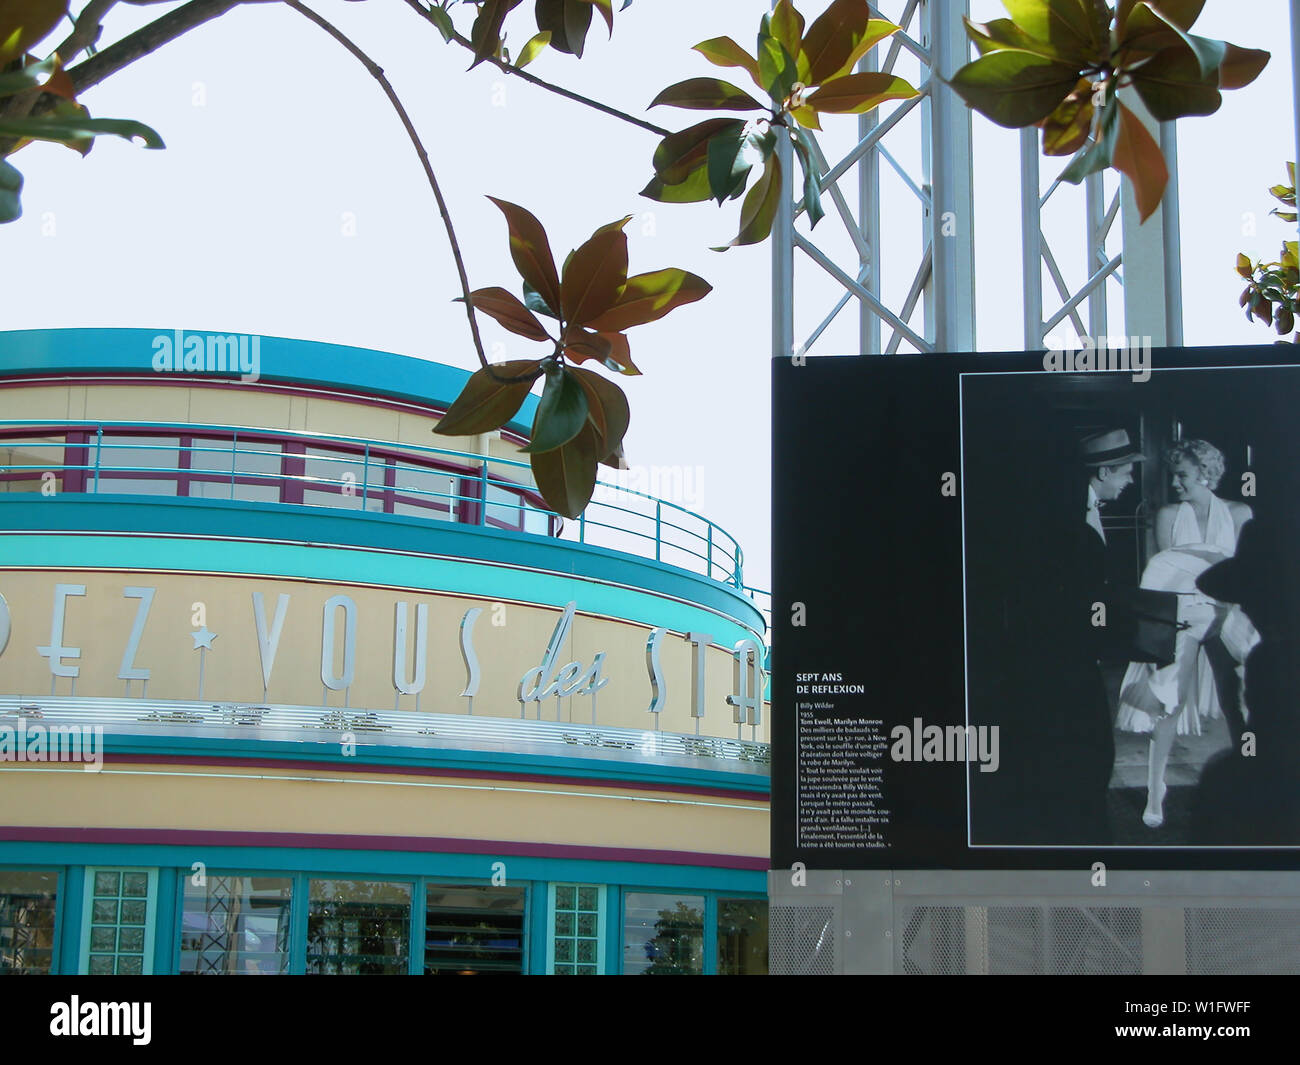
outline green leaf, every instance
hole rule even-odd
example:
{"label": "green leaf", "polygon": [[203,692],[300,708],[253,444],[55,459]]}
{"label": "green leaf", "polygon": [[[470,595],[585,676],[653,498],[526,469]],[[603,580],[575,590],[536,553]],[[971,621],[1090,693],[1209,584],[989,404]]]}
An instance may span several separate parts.
{"label": "green leaf", "polygon": [[820,197],[821,190],[819,169],[815,161],[816,157],[810,136],[805,130],[797,128],[794,135],[794,146],[803,171],[803,205],[810,222],[810,228],[814,228],[825,214]]}
{"label": "green leaf", "polygon": [[967,34],[981,55],[1003,50],[1025,51],[1050,59],[1067,62],[1070,58],[1050,42],[1032,36],[1010,19],[1002,18],[993,20],[985,24],[976,23],[963,15]]}
{"label": "green leaf", "polygon": [[5,0],[0,16],[0,66],[26,53],[51,32],[68,13],[68,0]]}
{"label": "green leaf", "polygon": [[556,362],[548,362],[545,367],[546,379],[542,395],[536,411],[529,444],[520,450],[530,454],[537,454],[555,450],[574,438],[583,428],[587,421],[588,410],[585,392],[564,365]]}
{"label": "green leaf", "polygon": [[581,57],[587,33],[591,22],[593,9],[591,3],[583,0],[538,0],[536,10],[536,23],[539,31],[551,31],[551,46],[562,52]]}
{"label": "green leaf", "polygon": [[[1096,14],[1092,0],[1003,0],[1004,5],[1016,25],[1031,36],[1049,44],[1077,70],[1085,61],[1099,59],[1102,42],[1098,39]],[[1104,50],[1109,51],[1108,40]]]}
{"label": "green leaf", "polygon": [[[607,32],[612,38],[614,16],[612,4],[612,0],[584,0],[582,1],[591,4],[601,15],[606,22],[607,26]],[[628,6],[625,2],[624,7]]]}
{"label": "green leaf", "polygon": [[729,82],[712,78],[693,78],[670,86],[659,93],[649,106],[669,105],[687,109],[699,109],[735,111],[762,110],[762,105],[751,96]]}
{"label": "green leaf", "polygon": [[574,368],[572,372],[586,392],[592,424],[597,428],[603,446],[599,461],[604,461],[620,448],[630,423],[630,409],[625,394],[618,385],[597,373],[581,368]]}
{"label": "green leaf", "polygon": [[798,56],[804,28],[804,19],[789,0],[778,0],[772,12],[769,25],[772,36],[781,44],[792,58]]}
{"label": "green leaf", "polygon": [[501,45],[501,30],[505,17],[523,0],[484,0],[472,27],[470,38],[474,51],[474,58],[470,70],[488,58],[497,55]]}
{"label": "green leaf", "polygon": [[1080,80],[1074,91],[1042,123],[1042,149],[1044,154],[1050,156],[1064,156],[1073,154],[1086,143],[1090,132],[1094,115],[1092,84],[1085,78]]}
{"label": "green leaf", "polygon": [[778,106],[787,98],[798,79],[797,63],[789,51],[774,37],[768,37],[760,41],[758,52],[758,61],[760,76],[760,83]]}
{"label": "green leaf", "polygon": [[715,136],[727,132],[739,134],[745,124],[742,118],[711,118],[665,137],[656,149],[652,160],[657,178],[666,184],[675,184],[684,180],[707,159],[709,140]]}
{"label": "green leaf", "polygon": [[522,287],[525,307],[536,314],[540,314],[558,321],[560,316],[544,301],[540,295],[528,282],[524,281]]}
{"label": "green leaf", "polygon": [[1167,121],[1192,115],[1208,115],[1218,110],[1223,99],[1214,83],[1218,77],[1212,73],[1209,80],[1202,74],[1196,57],[1187,49],[1167,48],[1131,72],[1134,88],[1153,116],[1160,121]]}
{"label": "green leaf", "polygon": [[21,192],[23,184],[23,176],[18,170],[4,159],[0,159],[0,224],[14,221],[21,217]]}
{"label": "green leaf", "polygon": [[709,186],[706,162],[702,160],[682,181],[674,184],[668,184],[655,177],[641,190],[640,195],[659,202],[672,203],[682,203],[699,202],[709,199],[711,194]]}
{"label": "green leaf", "polygon": [[864,113],[889,100],[908,99],[918,96],[918,91],[904,79],[886,73],[864,72],[836,78],[824,84],[807,98],[807,104],[822,113]]}
{"label": "green leaf", "polygon": [[745,140],[743,132],[712,137],[707,145],[707,164],[708,182],[711,195],[720,204],[742,193],[753,165],[752,159],[747,158],[742,150]]}
{"label": "green leaf", "polygon": [[428,10],[430,19],[438,29],[446,44],[454,39],[456,31],[450,16],[446,10],[436,4],[432,4]]}
{"label": "green leaf", "polygon": [[782,173],[778,154],[774,153],[767,158],[763,173],[750,190],[742,204],[740,228],[736,237],[725,246],[712,248],[717,251],[724,251],[728,248],[756,243],[763,240],[770,234],[781,196],[784,195]]}
{"label": "green leaf", "polygon": [[613,355],[614,347],[612,339],[607,335],[579,326],[570,326],[565,331],[563,338],[563,353],[575,362],[581,362],[592,359],[603,363]]}
{"label": "green leaf", "polygon": [[550,42],[551,38],[551,31],[543,31],[534,35],[524,46],[514,64],[517,69],[521,69],[525,67],[543,51]]}
{"label": "green leaf", "polygon": [[[475,308],[487,314],[511,332],[536,341],[544,341],[550,339],[540,322],[520,300],[504,288],[488,287],[470,292],[470,301]],[[456,301],[463,301],[463,297],[458,297]]]}
{"label": "green leaf", "polygon": [[1050,115],[1074,88],[1080,76],[1075,66],[1019,51],[997,51],[983,56],[958,70],[950,82],[951,87],[971,106],[996,123],[1007,128],[1023,128],[1037,123]]}
{"label": "green leaf", "polygon": [[584,421],[579,433],[563,446],[547,452],[531,454],[531,467],[539,490],[549,506],[557,513],[567,518],[576,519],[589,502],[594,491],[600,452],[604,444],[589,421]]}
{"label": "green leaf", "polygon": [[694,46],[694,50],[698,51],[713,64],[724,67],[736,67],[747,70],[757,85],[760,81],[757,60],[751,56],[732,38],[724,36],[704,41]]}
{"label": "green leaf", "polygon": [[55,59],[48,59],[37,63],[32,63],[17,70],[0,73],[0,97],[8,96],[38,86],[58,69]]}
{"label": "green leaf", "polygon": [[1101,116],[1099,135],[1089,146],[1079,152],[1062,173],[1060,179],[1076,185],[1088,175],[1103,170],[1110,165],[1114,154],[1118,130],[1118,102],[1113,94],[1109,94]]}
{"label": "green leaf", "polygon": [[676,268],[665,268],[660,270],[639,274],[628,278],[622,295],[612,308],[588,324],[601,332],[616,332],[658,320],[677,307],[700,300],[712,290],[712,286],[695,274]]}
{"label": "green leaf", "polygon": [[561,312],[565,321],[571,325],[584,325],[612,306],[621,294],[626,283],[628,263],[627,238],[622,229],[633,216],[629,215],[597,229],[590,238],[575,251],[564,267],[561,283]]}
{"label": "green leaf", "polygon": [[809,61],[809,84],[818,85],[849,72],[868,51],[882,40],[898,31],[899,27],[888,21],[873,18],[865,0],[836,0],[810,25],[803,42],[803,50]]}
{"label": "green leaf", "polygon": [[1167,13],[1165,6],[1170,0],[1161,0],[1159,8],[1144,0],[1140,0],[1133,8],[1128,20],[1124,46],[1147,50],[1148,43],[1153,45],[1152,50],[1161,50],[1167,32],[1172,32],[1195,57],[1203,80],[1208,80],[1225,60],[1227,47],[1225,42],[1192,35],[1180,24],[1180,20]]}
{"label": "green leaf", "polygon": [[1253,277],[1253,269],[1251,261],[1245,254],[1238,253],[1236,269],[1240,276],[1248,280]]}
{"label": "green leaf", "polygon": [[560,308],[560,284],[546,232],[539,221],[527,210],[515,204],[489,196],[490,200],[502,211],[507,220],[512,260],[526,284],[539,294],[544,303],[551,308]]}
{"label": "green leaf", "polygon": [[59,142],[75,147],[72,142],[103,135],[116,135],[128,140],[142,140],[147,149],[161,149],[166,146],[159,134],[150,127],[134,120],[116,119],[94,119],[77,114],[63,115],[44,115],[32,118],[12,119],[0,118],[0,135]]}
{"label": "green leaf", "polygon": [[[543,360],[514,360],[493,365],[491,369],[483,368],[473,373],[461,393],[432,431],[437,434],[453,436],[477,434],[494,431],[509,421],[517,413],[540,370]],[[503,382],[498,377],[510,378],[525,377],[521,381]]]}

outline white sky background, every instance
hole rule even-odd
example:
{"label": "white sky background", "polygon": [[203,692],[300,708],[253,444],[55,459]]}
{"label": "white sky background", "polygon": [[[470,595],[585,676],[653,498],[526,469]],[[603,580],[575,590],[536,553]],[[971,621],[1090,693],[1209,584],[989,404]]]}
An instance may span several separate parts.
{"label": "white sky background", "polygon": [[[168,149],[155,153],[106,137],[85,160],[58,145],[31,145],[12,159],[26,177],[23,220],[0,229],[8,263],[0,328],[115,326],[225,331],[339,342],[476,367],[444,231],[420,164],[374,79],[329,37],[290,9],[264,2],[236,9],[115,75],[82,97],[95,116],[139,118],[161,132]],[[650,175],[655,136],[508,77],[486,64],[467,74],[468,52],[447,44],[400,0],[321,0],[314,6],[384,66],[420,130],[450,206],[473,286],[519,287],[508,253],[504,220],[485,194],[518,202],[543,220],[558,260],[598,226],[628,213],[632,273],[676,265],[703,275],[716,289],[707,299],[629,333],[642,378],[620,378],[634,413],[625,448],[632,464],[684,469],[685,503],[734,533],[746,552],[746,582],[770,588],[770,245],[711,253],[735,233],[739,205],[662,205],[637,196]],[[1236,251],[1272,259],[1291,232],[1269,212],[1268,186],[1282,180],[1295,148],[1286,0],[1210,1],[1195,31],[1274,52],[1262,77],[1248,89],[1225,93],[1220,113],[1179,123],[1185,329],[1187,344],[1262,343],[1274,337],[1237,309]],[[690,76],[728,75],[689,50],[696,42],[725,33],[751,49],[765,0],[638,0],[617,18],[612,42],[597,18],[582,61],[547,50],[529,70],[637,115],[662,87]],[[981,350],[1021,349],[1018,136],[976,115],[977,338]],[[920,215],[903,183],[887,175],[883,190],[885,294],[907,291],[920,249]],[[1069,187],[1044,224],[1072,285],[1084,277],[1082,192]],[[800,267],[796,289],[797,342],[820,320],[837,293]],[[525,358],[537,347],[480,318],[490,358]],[[852,305],[811,351],[836,354],[857,349]],[[115,8],[105,41],[158,16],[167,6]],[[885,141],[916,175],[919,123]],[[856,132],[854,117],[828,116],[827,155]],[[660,107],[645,117],[676,130],[705,115]],[[972,0],[972,17],[982,21],[1004,14],[999,0]],[[830,199],[827,217],[813,234],[838,248]],[[526,3],[508,43],[517,51],[525,39]],[[1066,161],[1044,159],[1042,174],[1050,182]],[[809,21],[825,4],[804,2]]]}

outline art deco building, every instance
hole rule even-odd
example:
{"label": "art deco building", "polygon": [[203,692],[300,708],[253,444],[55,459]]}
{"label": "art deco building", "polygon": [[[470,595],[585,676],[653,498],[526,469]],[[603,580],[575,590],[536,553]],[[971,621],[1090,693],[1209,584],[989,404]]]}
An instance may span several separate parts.
{"label": "art deco building", "polygon": [[75,329],[0,333],[0,971],[79,973],[749,973],[766,971],[769,753],[763,687],[764,614],[744,585],[740,547],[725,531],[677,502],[604,486],[577,522],[548,513],[516,448],[527,439],[535,398],[502,431],[476,438],[435,437],[430,431],[468,376],[458,369],[388,353],[282,339],[131,330]]}

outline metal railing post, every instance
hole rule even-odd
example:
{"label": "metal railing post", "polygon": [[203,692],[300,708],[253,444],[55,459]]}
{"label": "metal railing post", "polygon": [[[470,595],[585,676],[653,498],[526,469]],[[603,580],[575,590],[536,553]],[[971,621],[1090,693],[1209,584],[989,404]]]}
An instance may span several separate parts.
{"label": "metal railing post", "polygon": [[370,446],[368,441],[364,448],[363,469],[362,496],[362,506],[363,512],[366,508]]}
{"label": "metal railing post", "polygon": [[235,492],[235,481],[237,465],[238,443],[238,436],[237,431],[232,431],[232,465],[230,479],[230,499],[233,500]]}
{"label": "metal railing post", "polygon": [[585,507],[579,516],[579,543],[585,543]]}
{"label": "metal railing post", "polygon": [[707,561],[706,576],[711,579],[712,577],[712,554],[713,548],[712,527],[712,523],[707,524]]}
{"label": "metal railing post", "polygon": [[661,561],[661,515],[662,505],[661,501],[656,500],[655,561]]}
{"label": "metal railing post", "polygon": [[487,491],[488,486],[487,463],[483,462],[480,469],[480,505],[478,519],[478,523],[481,527],[486,525]]}
{"label": "metal railing post", "polygon": [[101,425],[96,427],[96,456],[94,472],[93,493],[98,494],[102,447],[103,427]]}

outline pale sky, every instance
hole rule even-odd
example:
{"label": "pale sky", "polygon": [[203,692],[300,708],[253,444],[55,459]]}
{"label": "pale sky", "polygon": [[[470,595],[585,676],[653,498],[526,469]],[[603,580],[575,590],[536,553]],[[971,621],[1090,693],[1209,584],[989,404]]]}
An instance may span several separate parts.
{"label": "pale sky", "polygon": [[[58,145],[31,145],[12,159],[26,177],[23,220],[3,228],[7,262],[3,328],[115,326],[224,331],[328,341],[397,352],[472,369],[476,366],[444,231],[418,161],[379,87],[350,55],[298,14],[272,2],[236,9],[114,76],[82,97],[95,116],[139,118],[162,133],[168,148],[154,152],[105,137],[85,160]],[[714,284],[710,297],[629,334],[642,378],[620,378],[634,411],[625,449],[633,464],[686,469],[687,504],[735,534],[746,552],[746,582],[770,589],[770,247],[708,251],[734,235],[739,205],[661,205],[637,196],[650,175],[655,136],[513,79],[485,65],[467,74],[468,54],[442,39],[399,0],[361,4],[320,0],[315,8],[346,31],[386,69],[421,132],[451,208],[473,286],[517,287],[502,218],[485,194],[522,203],[545,223],[558,259],[600,225],[627,214],[632,272],[680,265]],[[1187,344],[1261,343],[1274,337],[1238,311],[1235,252],[1274,258],[1290,227],[1271,217],[1267,187],[1283,179],[1295,145],[1286,0],[1210,1],[1195,31],[1275,53],[1256,84],[1226,95],[1220,113],[1179,123],[1185,325]],[[726,75],[689,50],[699,40],[726,34],[751,48],[765,0],[639,0],[617,16],[613,41],[594,26],[582,61],[547,50],[529,70],[675,130],[706,116],[646,105],[666,84],[692,76]],[[977,343],[986,351],[1021,349],[1018,136],[975,115]],[[920,222],[912,193],[891,176],[883,187],[885,292],[906,291],[920,246]],[[1071,280],[1084,276],[1082,193],[1071,188],[1044,223]],[[801,266],[796,286],[797,341],[820,320],[837,293]],[[484,321],[484,338],[493,359],[526,357],[537,347]],[[850,309],[811,352],[849,354],[856,339]],[[167,5],[115,8],[106,39],[160,15]],[[919,124],[910,118],[889,143],[902,163],[916,168]],[[850,142],[857,120],[830,115],[826,151]],[[972,18],[986,20],[1003,14],[999,0],[972,0]],[[832,212],[813,235],[842,248]],[[1065,160],[1042,160],[1045,181],[1060,171]],[[881,3],[885,16],[896,18],[903,4]],[[809,20],[826,5],[807,0]],[[915,65],[898,68],[915,83]]]}

